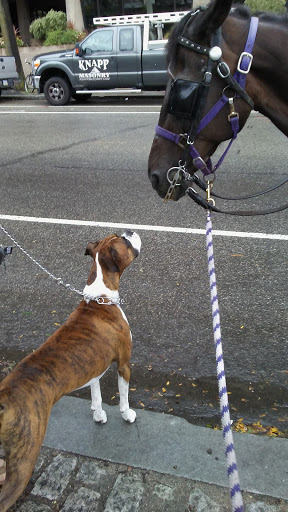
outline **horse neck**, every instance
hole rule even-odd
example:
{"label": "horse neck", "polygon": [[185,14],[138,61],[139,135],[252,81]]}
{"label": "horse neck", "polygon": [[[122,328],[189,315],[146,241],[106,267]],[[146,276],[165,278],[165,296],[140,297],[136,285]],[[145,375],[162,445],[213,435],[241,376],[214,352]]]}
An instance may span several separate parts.
{"label": "horse neck", "polygon": [[[287,97],[288,75],[288,66],[286,54],[286,49],[288,45],[288,36],[287,25],[274,22],[262,22],[260,18],[257,35],[253,51],[253,63],[250,72],[247,77],[246,88],[247,92],[254,102],[255,109],[267,117],[288,137],[288,110]],[[236,45],[238,45],[238,57],[244,49],[248,28],[248,20],[239,20],[234,17],[233,22],[234,27],[233,38],[231,42],[233,53],[236,52]],[[238,26],[238,33],[240,36],[237,43],[236,30],[235,32],[236,23]],[[243,30],[244,26],[243,23],[246,24],[246,31]],[[241,40],[241,45],[239,49],[239,40]]]}

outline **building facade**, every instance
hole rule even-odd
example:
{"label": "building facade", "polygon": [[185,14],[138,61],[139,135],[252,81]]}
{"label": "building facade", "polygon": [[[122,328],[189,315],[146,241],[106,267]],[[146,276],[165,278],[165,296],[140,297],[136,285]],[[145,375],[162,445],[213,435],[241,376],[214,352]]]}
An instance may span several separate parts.
{"label": "building facade", "polygon": [[[117,15],[122,15],[146,13],[191,10],[193,7],[193,0],[8,0],[13,24],[20,32],[22,38],[25,43],[29,45],[31,38],[29,31],[30,23],[35,19],[46,15],[50,9],[67,12],[67,18],[72,22],[76,29],[80,30],[93,28],[93,17]],[[197,5],[203,3],[207,3],[207,0],[198,0]]]}

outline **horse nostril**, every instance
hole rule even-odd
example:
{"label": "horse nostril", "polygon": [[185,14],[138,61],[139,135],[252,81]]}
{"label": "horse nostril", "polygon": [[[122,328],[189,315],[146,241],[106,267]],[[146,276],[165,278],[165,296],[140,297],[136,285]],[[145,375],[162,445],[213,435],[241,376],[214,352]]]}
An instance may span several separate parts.
{"label": "horse nostril", "polygon": [[152,172],[149,177],[150,177],[150,180],[152,184],[152,187],[156,190],[158,189],[159,185],[159,176],[157,172],[156,170],[156,172]]}

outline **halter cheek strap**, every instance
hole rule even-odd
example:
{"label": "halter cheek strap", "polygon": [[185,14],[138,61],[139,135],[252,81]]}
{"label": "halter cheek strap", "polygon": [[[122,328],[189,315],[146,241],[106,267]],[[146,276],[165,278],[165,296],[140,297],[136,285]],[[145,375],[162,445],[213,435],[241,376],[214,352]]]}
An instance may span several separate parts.
{"label": "halter cheek strap", "polygon": [[[185,150],[185,156],[189,154],[192,159],[194,166],[206,176],[212,174],[219,168],[228,152],[239,131],[239,117],[237,113],[232,110],[233,103],[229,97],[225,95],[224,89],[222,96],[204,117],[198,123],[194,135],[198,135],[214,118],[229,101],[231,107],[231,111],[228,117],[232,130],[232,137],[226,149],[217,163],[214,167],[210,158],[205,162],[194,146],[194,140],[190,136],[195,126],[194,122],[191,128],[190,134],[176,134],[165,129],[157,125],[155,130],[157,134],[175,143]],[[253,58],[252,52],[257,33],[258,25],[258,18],[251,16],[250,27],[244,51],[240,56],[234,78],[230,73],[228,65],[219,58],[217,69],[218,73],[226,82],[229,88],[233,89],[238,97],[240,97],[246,101],[252,109],[254,107],[254,103],[244,90],[247,76],[250,70]],[[199,53],[209,55],[210,49],[201,45],[194,43],[187,39],[180,36],[178,39],[178,43],[183,46]]]}

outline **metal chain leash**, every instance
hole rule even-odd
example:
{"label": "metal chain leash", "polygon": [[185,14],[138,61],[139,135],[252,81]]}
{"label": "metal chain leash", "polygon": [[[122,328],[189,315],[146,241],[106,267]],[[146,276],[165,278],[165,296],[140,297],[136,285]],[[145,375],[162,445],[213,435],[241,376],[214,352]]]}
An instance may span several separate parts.
{"label": "metal chain leash", "polygon": [[88,294],[85,294],[79,290],[78,290],[69,283],[65,283],[61,277],[57,277],[38,262],[37,262],[35,258],[30,255],[9,233],[0,223],[0,227],[2,230],[15,245],[36,265],[52,279],[60,285],[69,290],[77,294],[86,300],[93,300],[100,304],[108,305],[119,304],[123,304],[124,300],[119,298],[120,299],[115,299],[108,297],[98,297],[96,298]]}

